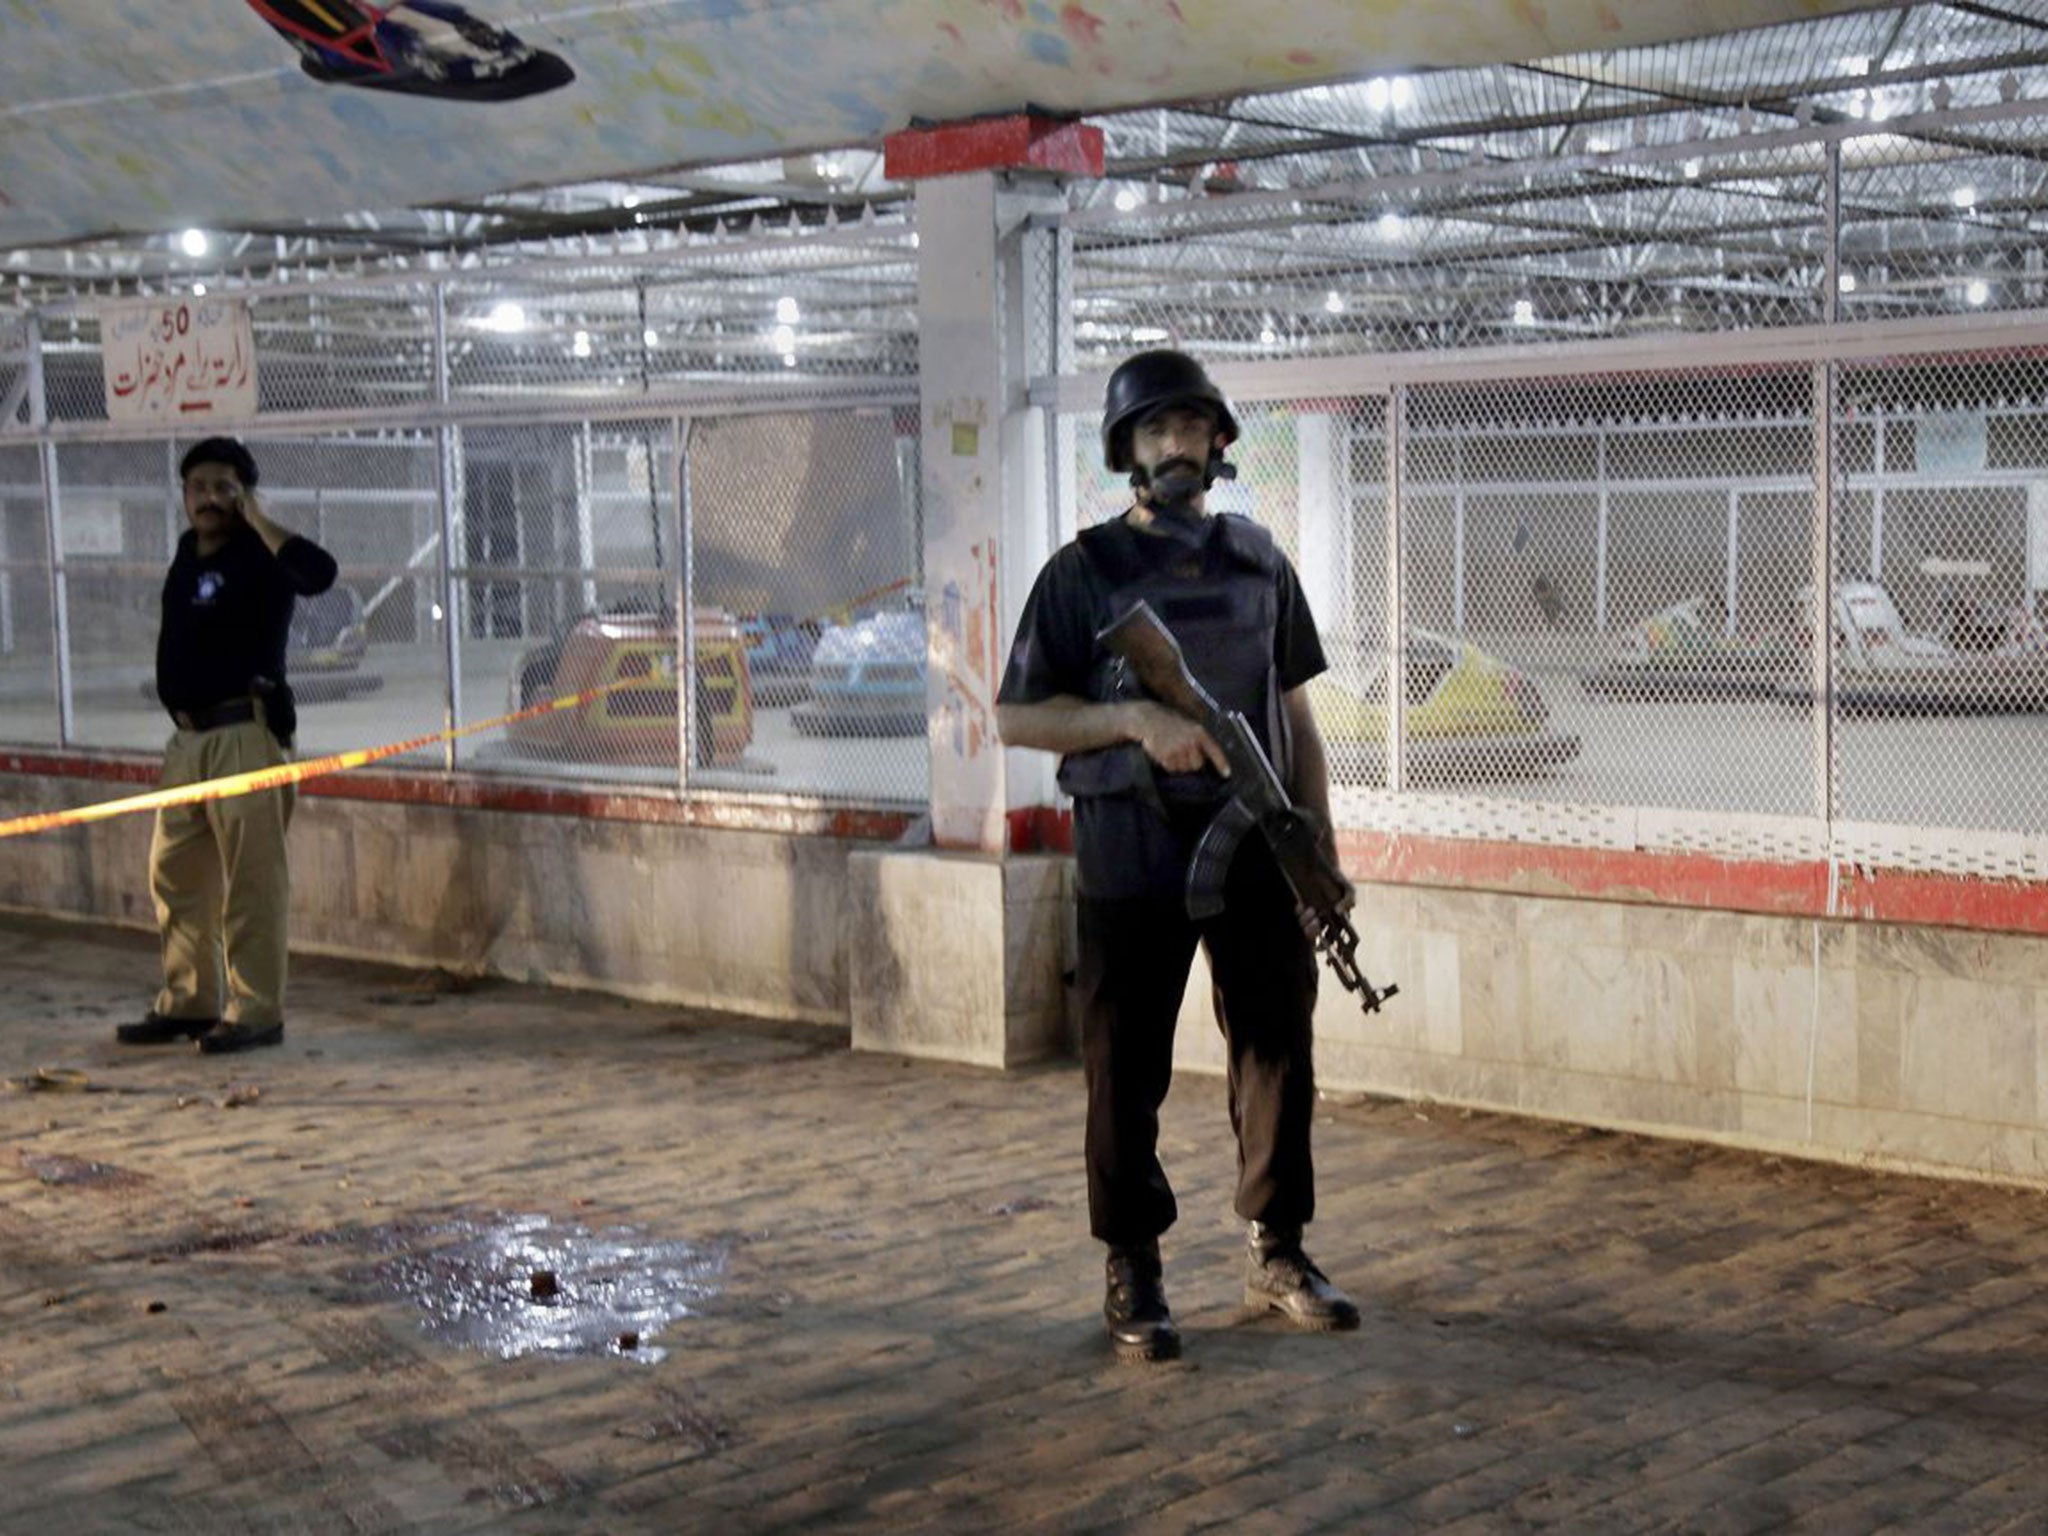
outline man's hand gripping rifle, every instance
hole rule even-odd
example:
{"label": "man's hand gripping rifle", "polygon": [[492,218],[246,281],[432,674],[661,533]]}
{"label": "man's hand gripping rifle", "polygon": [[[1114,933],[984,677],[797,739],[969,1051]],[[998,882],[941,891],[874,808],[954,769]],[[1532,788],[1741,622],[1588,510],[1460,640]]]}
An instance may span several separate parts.
{"label": "man's hand gripping rifle", "polygon": [[1126,663],[1148,693],[1174,711],[1200,724],[1225,751],[1236,792],[1214,819],[1198,845],[1187,879],[1186,902],[1189,915],[1199,921],[1223,911],[1225,877],[1240,840],[1255,826],[1264,835],[1294,895],[1305,930],[1345,988],[1358,993],[1368,1014],[1399,991],[1397,984],[1376,990],[1356,964],[1358,938],[1346,914],[1351,890],[1324,841],[1318,818],[1293,804],[1243,714],[1222,709],[1188,671],[1181,648],[1147,603],[1139,601],[1099,635],[1099,640]]}

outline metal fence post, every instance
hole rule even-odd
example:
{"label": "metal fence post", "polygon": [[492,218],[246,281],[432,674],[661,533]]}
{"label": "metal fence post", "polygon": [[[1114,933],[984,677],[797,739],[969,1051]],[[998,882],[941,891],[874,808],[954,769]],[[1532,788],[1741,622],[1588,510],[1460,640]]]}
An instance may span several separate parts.
{"label": "metal fence post", "polygon": [[1387,561],[1386,714],[1386,788],[1392,793],[1404,789],[1405,771],[1403,743],[1405,732],[1406,679],[1405,590],[1403,537],[1403,484],[1409,386],[1397,382],[1388,396],[1386,557]]}
{"label": "metal fence post", "polygon": [[[460,639],[461,607],[454,572],[455,504],[457,428],[445,420],[436,424],[436,489],[440,526],[440,547],[437,573],[440,587],[443,634],[444,689],[444,730],[453,732],[461,721]],[[437,281],[432,284],[433,376],[436,405],[445,413],[451,399],[449,369],[445,282]],[[451,736],[443,741],[443,769],[452,773],[457,765],[457,744]]]}
{"label": "metal fence post", "polygon": [[[1834,720],[1833,661],[1833,519],[1835,499],[1835,406],[1837,364],[1827,357],[1812,366],[1817,504],[1812,543],[1813,585],[1813,653],[1810,659],[1814,712],[1813,767],[1814,809],[1832,846],[1836,813],[1833,773]],[[1827,143],[1823,217],[1822,310],[1824,324],[1832,327],[1838,319],[1840,256],[1840,143]]]}
{"label": "metal fence post", "polygon": [[28,405],[30,426],[36,435],[42,494],[53,634],[54,679],[57,695],[60,744],[70,746],[76,740],[68,604],[68,579],[64,568],[57,445],[49,434],[48,405],[40,317],[32,313],[27,320]]}
{"label": "metal fence post", "polygon": [[675,606],[677,633],[677,716],[679,724],[678,763],[679,787],[685,798],[689,797],[699,731],[708,727],[697,712],[694,570],[695,545],[688,460],[691,420],[671,417],[671,457],[678,533]]}

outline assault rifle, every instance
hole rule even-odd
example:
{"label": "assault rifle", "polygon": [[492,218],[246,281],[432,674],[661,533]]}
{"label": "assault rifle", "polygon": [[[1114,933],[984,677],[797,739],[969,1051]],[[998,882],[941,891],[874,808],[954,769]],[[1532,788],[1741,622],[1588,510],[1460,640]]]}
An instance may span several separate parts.
{"label": "assault rifle", "polygon": [[1394,984],[1377,990],[1360,970],[1355,957],[1359,939],[1344,910],[1349,886],[1321,837],[1315,815],[1293,804],[1243,714],[1224,710],[1189,672],[1180,646],[1147,603],[1139,600],[1097,638],[1125,663],[1152,697],[1203,727],[1222,748],[1229,763],[1234,793],[1200,838],[1186,881],[1188,915],[1200,921],[1223,911],[1225,877],[1240,841],[1255,826],[1264,835],[1294,896],[1303,927],[1345,989],[1359,993],[1364,1012],[1374,1012],[1400,989]]}

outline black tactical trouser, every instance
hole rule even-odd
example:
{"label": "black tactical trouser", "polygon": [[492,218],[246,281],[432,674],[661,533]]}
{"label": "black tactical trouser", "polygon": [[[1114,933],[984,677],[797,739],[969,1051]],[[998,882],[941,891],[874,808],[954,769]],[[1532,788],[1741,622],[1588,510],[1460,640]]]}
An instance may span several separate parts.
{"label": "black tactical trouser", "polygon": [[1187,917],[1181,898],[1080,899],[1077,983],[1088,1099],[1086,1158],[1092,1233],[1109,1244],[1140,1243],[1165,1231],[1177,1217],[1176,1201],[1157,1155],[1159,1113],[1170,1084],[1175,1023],[1198,940],[1207,947],[1216,1013],[1226,1041],[1230,1114],[1238,1151],[1237,1216],[1283,1227],[1304,1226],[1313,1215],[1314,1195],[1310,1144],[1314,1097],[1310,1025],[1317,985],[1316,957],[1296,918],[1293,900],[1266,846],[1255,833],[1241,845],[1229,876],[1225,913],[1199,925]]}

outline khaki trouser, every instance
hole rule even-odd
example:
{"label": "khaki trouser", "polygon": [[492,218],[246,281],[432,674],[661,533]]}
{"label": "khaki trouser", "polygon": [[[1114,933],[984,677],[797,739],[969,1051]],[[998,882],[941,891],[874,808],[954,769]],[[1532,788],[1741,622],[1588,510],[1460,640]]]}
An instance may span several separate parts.
{"label": "khaki trouser", "polygon": [[[280,1021],[286,980],[289,885],[286,838],[297,790],[287,787],[158,811],[150,857],[150,883],[161,936],[164,984],[153,1010],[167,1018],[220,1018],[258,1026]],[[259,719],[203,732],[178,729],[167,744],[160,784],[171,787],[282,764],[288,755]],[[223,1011],[222,966],[224,949],[227,996]]]}

